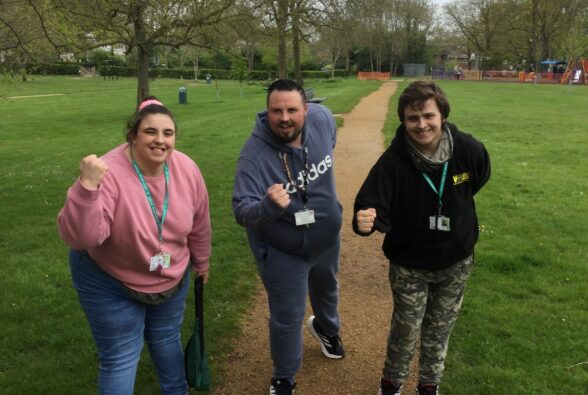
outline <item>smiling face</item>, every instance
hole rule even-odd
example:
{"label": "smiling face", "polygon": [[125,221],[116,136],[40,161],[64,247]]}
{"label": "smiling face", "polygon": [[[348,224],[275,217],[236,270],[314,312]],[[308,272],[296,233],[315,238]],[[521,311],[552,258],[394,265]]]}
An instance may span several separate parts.
{"label": "smiling face", "polygon": [[270,95],[268,99],[268,118],[269,126],[273,134],[285,143],[298,148],[302,142],[302,131],[306,120],[307,106],[299,92],[295,90],[289,91],[274,90]]}
{"label": "smiling face", "polygon": [[135,160],[145,175],[149,176],[153,176],[161,174],[165,162],[174,149],[176,137],[174,123],[170,116],[159,113],[146,115],[138,126],[136,135],[132,140],[132,152]]}
{"label": "smiling face", "polygon": [[419,151],[428,156],[432,156],[435,152],[442,136],[442,125],[445,120],[441,114],[434,98],[430,98],[424,102],[421,109],[409,106],[406,106],[404,110],[404,118],[403,122],[410,140]]}

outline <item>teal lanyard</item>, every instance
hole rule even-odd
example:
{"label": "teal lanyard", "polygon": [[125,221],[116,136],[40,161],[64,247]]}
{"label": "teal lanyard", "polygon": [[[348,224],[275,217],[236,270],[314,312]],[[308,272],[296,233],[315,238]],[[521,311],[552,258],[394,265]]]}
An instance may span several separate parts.
{"label": "teal lanyard", "polygon": [[431,188],[438,196],[438,215],[441,215],[442,203],[442,197],[444,189],[446,179],[448,164],[448,160],[444,163],[442,175],[440,182],[439,189],[438,191],[433,182],[425,172],[422,172],[422,174],[428,184]]}
{"label": "teal lanyard", "polygon": [[161,244],[163,240],[162,234],[164,221],[167,213],[168,207],[168,194],[169,172],[168,168],[167,163],[164,164],[165,186],[165,195],[163,205],[161,218],[159,218],[151,193],[142,173],[135,160],[132,160],[132,165],[139,178],[145,193],[158,229],[158,238]]}

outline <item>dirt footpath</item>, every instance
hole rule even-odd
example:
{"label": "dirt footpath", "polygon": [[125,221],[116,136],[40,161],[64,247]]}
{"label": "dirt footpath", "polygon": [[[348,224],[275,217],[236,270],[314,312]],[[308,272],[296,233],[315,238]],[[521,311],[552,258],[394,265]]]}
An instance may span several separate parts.
{"label": "dirt footpath", "polygon": [[[383,364],[392,305],[388,274],[388,262],[381,251],[382,234],[374,234],[369,237],[361,237],[354,234],[351,227],[354,198],[369,170],[384,149],[384,140],[381,131],[387,115],[389,98],[397,88],[396,82],[385,82],[379,90],[362,99],[351,113],[344,115],[344,127],[339,129],[334,161],[338,193],[344,210],[339,280],[340,284],[340,310],[342,326],[341,335],[347,354],[343,360],[331,360],[324,357],[319,346],[308,331],[304,328],[304,353],[303,366],[297,377],[296,395],[336,394],[341,395],[376,395]],[[272,368],[269,352],[267,298],[260,284],[253,305],[242,324],[243,335],[237,341],[234,352],[228,357],[226,383],[214,389],[214,394],[233,395],[249,395],[268,394]],[[413,393],[414,379],[405,384],[404,394]],[[313,313],[308,306],[307,317]]]}

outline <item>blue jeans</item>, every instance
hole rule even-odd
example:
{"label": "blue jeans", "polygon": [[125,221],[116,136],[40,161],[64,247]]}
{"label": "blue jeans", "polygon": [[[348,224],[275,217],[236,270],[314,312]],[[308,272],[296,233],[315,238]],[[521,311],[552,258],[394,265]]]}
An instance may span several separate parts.
{"label": "blue jeans", "polygon": [[[184,370],[184,357],[180,334],[189,282],[186,277],[182,287],[172,298],[160,305],[148,305],[140,303],[131,298],[122,283],[104,272],[86,252],[70,250],[70,265],[73,284],[78,294],[80,303],[85,313],[99,353],[99,393],[104,395],[109,394],[124,395],[133,393],[136,370],[145,339],[158,374],[162,394],[187,394],[188,390]],[[189,277],[189,269],[185,276]]]}

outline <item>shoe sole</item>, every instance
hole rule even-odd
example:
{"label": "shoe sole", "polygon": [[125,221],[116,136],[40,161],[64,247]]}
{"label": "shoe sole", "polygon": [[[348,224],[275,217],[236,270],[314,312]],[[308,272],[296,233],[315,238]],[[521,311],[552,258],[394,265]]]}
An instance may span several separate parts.
{"label": "shoe sole", "polygon": [[331,359],[341,359],[344,357],[342,356],[329,353],[319,335],[314,328],[313,323],[315,316],[311,316],[306,320],[306,325],[312,336],[316,339],[320,346],[322,351],[325,356]]}
{"label": "shoe sole", "polygon": [[[271,386],[270,389],[270,395],[275,395],[277,392],[273,386]],[[293,395],[294,395],[296,391],[293,389],[291,393]]]}

